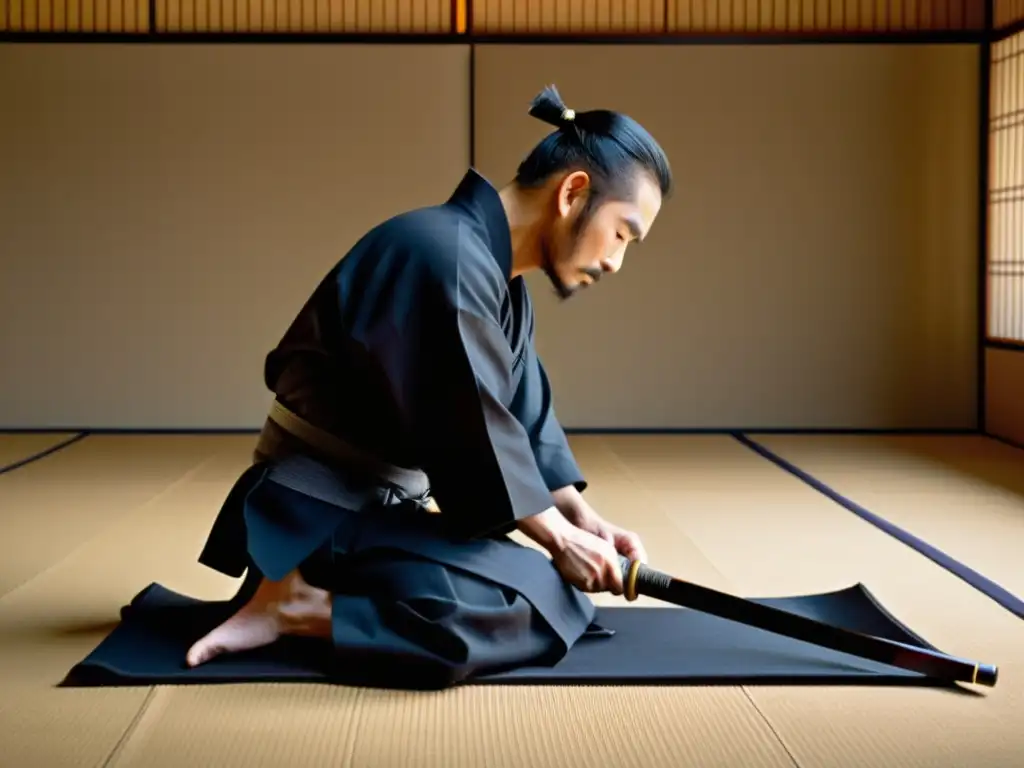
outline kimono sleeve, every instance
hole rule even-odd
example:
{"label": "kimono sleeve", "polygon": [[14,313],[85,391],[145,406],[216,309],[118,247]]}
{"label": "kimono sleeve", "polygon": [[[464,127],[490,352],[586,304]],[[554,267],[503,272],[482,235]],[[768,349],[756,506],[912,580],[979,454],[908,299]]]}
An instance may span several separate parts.
{"label": "kimono sleeve", "polygon": [[534,446],[522,423],[505,404],[515,397],[511,376],[513,356],[498,320],[487,312],[486,300],[474,301],[465,288],[453,289],[451,278],[443,278],[408,261],[397,267],[392,301],[365,326],[360,341],[382,372],[420,458],[420,466],[429,476],[432,495],[442,510],[442,516],[455,535],[472,538],[510,532],[518,521],[542,512],[555,505],[547,483],[536,462]]}
{"label": "kimono sleeve", "polygon": [[587,484],[571,450],[564,432],[555,415],[551,386],[545,370],[531,339],[524,355],[524,371],[514,399],[511,405],[511,411],[524,426],[529,436],[534,457],[547,486],[552,491],[571,485],[581,492],[585,490]]}

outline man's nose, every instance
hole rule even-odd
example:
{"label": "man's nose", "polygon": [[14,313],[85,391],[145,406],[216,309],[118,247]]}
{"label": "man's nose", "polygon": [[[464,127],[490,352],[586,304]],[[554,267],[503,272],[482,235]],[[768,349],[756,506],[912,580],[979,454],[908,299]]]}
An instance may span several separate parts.
{"label": "man's nose", "polygon": [[602,260],[601,267],[604,272],[609,272],[614,273],[618,272],[622,264],[622,253],[614,257]]}

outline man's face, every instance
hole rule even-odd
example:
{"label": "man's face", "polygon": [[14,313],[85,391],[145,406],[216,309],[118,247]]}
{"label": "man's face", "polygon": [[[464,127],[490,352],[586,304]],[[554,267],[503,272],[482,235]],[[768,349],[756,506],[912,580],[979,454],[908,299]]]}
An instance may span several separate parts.
{"label": "man's face", "polygon": [[622,266],[627,245],[645,238],[660,210],[662,199],[658,185],[646,174],[639,174],[627,200],[609,199],[601,202],[598,207],[587,210],[591,189],[589,176],[583,172],[575,172],[565,177],[557,189],[556,212],[543,246],[544,270],[561,298],[568,298],[581,288],[591,285],[607,273],[617,272]]}

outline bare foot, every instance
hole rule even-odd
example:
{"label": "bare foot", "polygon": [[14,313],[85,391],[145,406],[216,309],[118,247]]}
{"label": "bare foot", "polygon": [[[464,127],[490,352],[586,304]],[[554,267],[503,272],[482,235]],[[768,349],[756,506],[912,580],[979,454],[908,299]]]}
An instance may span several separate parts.
{"label": "bare foot", "polygon": [[331,628],[331,595],[324,590],[312,587],[302,579],[297,570],[275,583],[264,578],[250,601],[233,616],[195,643],[187,652],[186,661],[191,668],[204,663],[221,654],[254,649],[271,644],[283,635],[299,635],[315,637],[329,637]]}

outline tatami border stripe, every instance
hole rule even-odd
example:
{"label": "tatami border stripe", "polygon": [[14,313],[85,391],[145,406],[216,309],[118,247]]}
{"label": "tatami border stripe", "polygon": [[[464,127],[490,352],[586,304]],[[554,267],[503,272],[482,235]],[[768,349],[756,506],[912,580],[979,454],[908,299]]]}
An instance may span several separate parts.
{"label": "tatami border stripe", "polygon": [[961,579],[1004,608],[1024,620],[1024,601],[993,581],[923,540],[897,526],[846,497],[743,433],[735,433],[734,437],[743,445],[792,475],[828,498],[921,554]]}
{"label": "tatami border stripe", "polygon": [[13,471],[51,455],[85,438],[90,433],[82,432],[67,439],[36,453],[0,468],[0,475]]}

